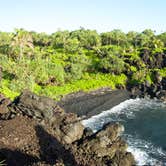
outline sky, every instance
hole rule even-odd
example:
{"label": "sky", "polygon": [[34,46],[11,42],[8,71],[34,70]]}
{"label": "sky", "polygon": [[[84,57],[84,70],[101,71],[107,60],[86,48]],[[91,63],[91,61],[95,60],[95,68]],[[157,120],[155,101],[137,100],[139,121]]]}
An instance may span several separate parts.
{"label": "sky", "polygon": [[114,29],[120,29],[125,32],[131,31],[132,30],[140,32],[146,29],[151,29],[156,31],[156,33],[161,33],[166,31],[166,0],[0,0],[0,31],[5,31],[10,32],[14,30],[14,28],[23,28],[27,30],[41,32],[52,33],[58,30],[74,30],[83,27],[86,29],[94,29],[100,32],[106,32],[110,31]]}

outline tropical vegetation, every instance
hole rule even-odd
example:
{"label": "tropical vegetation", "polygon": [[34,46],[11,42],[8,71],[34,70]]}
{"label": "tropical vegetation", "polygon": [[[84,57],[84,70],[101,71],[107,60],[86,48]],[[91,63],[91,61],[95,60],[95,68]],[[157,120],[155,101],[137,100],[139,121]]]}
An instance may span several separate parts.
{"label": "tropical vegetation", "polygon": [[110,87],[113,89],[126,86],[126,84],[137,84],[145,82],[152,84],[154,80],[153,74],[157,70],[163,77],[166,76],[166,33],[158,34],[156,35],[154,31],[147,29],[140,33],[132,31],[124,34],[120,29],[98,34],[97,31],[80,28],[79,30],[71,31],[58,31],[52,34],[40,33],[32,31],[27,31],[23,29],[17,29],[13,32],[0,32],[0,65],[2,72],[2,76],[0,84],[0,92],[13,99],[24,89],[29,89],[37,94],[49,96],[55,99],[59,99],[69,93],[84,90],[82,91],[87,91],[103,87]]}

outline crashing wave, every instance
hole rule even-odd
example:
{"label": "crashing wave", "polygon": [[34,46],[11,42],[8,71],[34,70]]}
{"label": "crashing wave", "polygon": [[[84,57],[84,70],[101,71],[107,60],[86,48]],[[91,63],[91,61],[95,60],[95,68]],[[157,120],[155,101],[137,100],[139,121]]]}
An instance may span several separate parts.
{"label": "crashing wave", "polygon": [[[148,110],[159,109],[164,108],[162,109],[166,110],[166,105],[156,100],[141,99],[137,98],[138,99],[133,99],[127,100],[123,102],[109,110],[105,111],[98,115],[96,115],[88,119],[82,121],[83,125],[87,127],[89,127],[95,132],[100,129],[101,129],[103,125],[109,122],[119,122],[123,124],[123,122],[128,120],[131,119],[136,119],[137,112],[143,110]],[[166,164],[166,152],[161,148],[154,145],[150,141],[146,141],[140,138],[135,135],[132,135],[125,133],[123,135],[127,141],[129,146],[127,151],[132,152],[133,156],[134,155],[138,165],[156,165],[161,166],[159,165],[165,166]]]}

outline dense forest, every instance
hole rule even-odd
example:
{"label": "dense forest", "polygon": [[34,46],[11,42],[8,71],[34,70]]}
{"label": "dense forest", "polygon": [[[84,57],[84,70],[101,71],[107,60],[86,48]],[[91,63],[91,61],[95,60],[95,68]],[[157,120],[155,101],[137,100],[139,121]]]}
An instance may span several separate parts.
{"label": "dense forest", "polygon": [[154,81],[154,73],[158,73],[162,77],[166,77],[166,33],[156,35],[154,31],[147,29],[140,33],[131,31],[126,34],[120,30],[115,30],[99,34],[94,30],[89,30],[82,28],[78,30],[72,31],[58,31],[50,35],[43,33],[30,32],[23,29],[17,29],[12,33],[0,32],[0,68],[1,72],[0,93],[4,94],[12,99],[20,93],[24,89],[29,89],[37,94],[44,95],[57,99],[61,98],[65,94],[82,90],[87,91],[101,87],[122,88],[129,84],[131,85],[138,84],[145,82],[152,85]]}

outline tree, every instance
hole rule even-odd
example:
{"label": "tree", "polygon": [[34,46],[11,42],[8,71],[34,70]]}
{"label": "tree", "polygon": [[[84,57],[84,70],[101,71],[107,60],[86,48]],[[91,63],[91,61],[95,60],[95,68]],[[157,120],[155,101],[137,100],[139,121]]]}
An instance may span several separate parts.
{"label": "tree", "polygon": [[124,33],[120,30],[118,29],[116,29],[110,32],[104,33],[101,34],[101,36],[102,44],[105,45],[111,45],[109,44],[121,46],[126,46],[127,42],[127,38],[125,33]]}
{"label": "tree", "polygon": [[8,55],[10,54],[10,46],[9,48],[11,41],[11,34],[6,32],[0,32],[0,53]]}
{"label": "tree", "polygon": [[51,36],[46,34],[47,33],[38,33],[31,31],[30,33],[32,36],[33,42],[35,46],[45,47],[50,45],[52,41]]}
{"label": "tree", "polygon": [[80,41],[81,46],[87,49],[91,49],[93,48],[101,45],[101,41],[100,37],[96,31],[94,30],[86,30],[82,28],[79,30],[78,30],[71,32],[71,38],[77,38],[78,40],[79,41]]}
{"label": "tree", "polygon": [[166,45],[166,32],[165,32],[161,34],[156,37],[163,42],[165,47]]}
{"label": "tree", "polygon": [[14,50],[14,53],[16,50],[16,54],[18,50],[18,52],[20,60],[23,56],[24,52],[26,48],[30,48],[32,51],[34,47],[33,44],[33,42],[32,37],[30,33],[22,29],[16,29],[14,34],[13,35],[12,41],[11,45],[13,50]]}
{"label": "tree", "polygon": [[129,31],[126,36],[129,44],[135,46],[133,47],[137,47],[137,37],[139,33],[134,31]]}
{"label": "tree", "polygon": [[110,53],[109,57],[106,57],[100,60],[99,64],[99,68],[100,68],[102,72],[107,72],[115,74],[119,74],[123,72],[125,69],[125,65],[124,61],[120,58],[114,55],[111,55]]}
{"label": "tree", "polygon": [[64,48],[65,47],[67,43],[67,39],[68,39],[70,35],[69,31],[57,31],[57,32],[52,34],[51,37],[52,35],[52,41],[53,43],[52,44],[53,48]]}
{"label": "tree", "polygon": [[78,39],[74,38],[74,39],[69,38],[68,40],[67,38],[66,45],[65,44],[64,48],[67,53],[75,53],[80,51],[81,50],[80,45],[80,41],[79,43]]}
{"label": "tree", "polygon": [[111,45],[112,43],[112,33],[111,32],[107,32],[105,33],[101,33],[101,39],[102,45]]}
{"label": "tree", "polygon": [[149,29],[145,29],[142,33],[146,35],[150,38],[153,38],[155,36],[155,32],[153,30]]}

